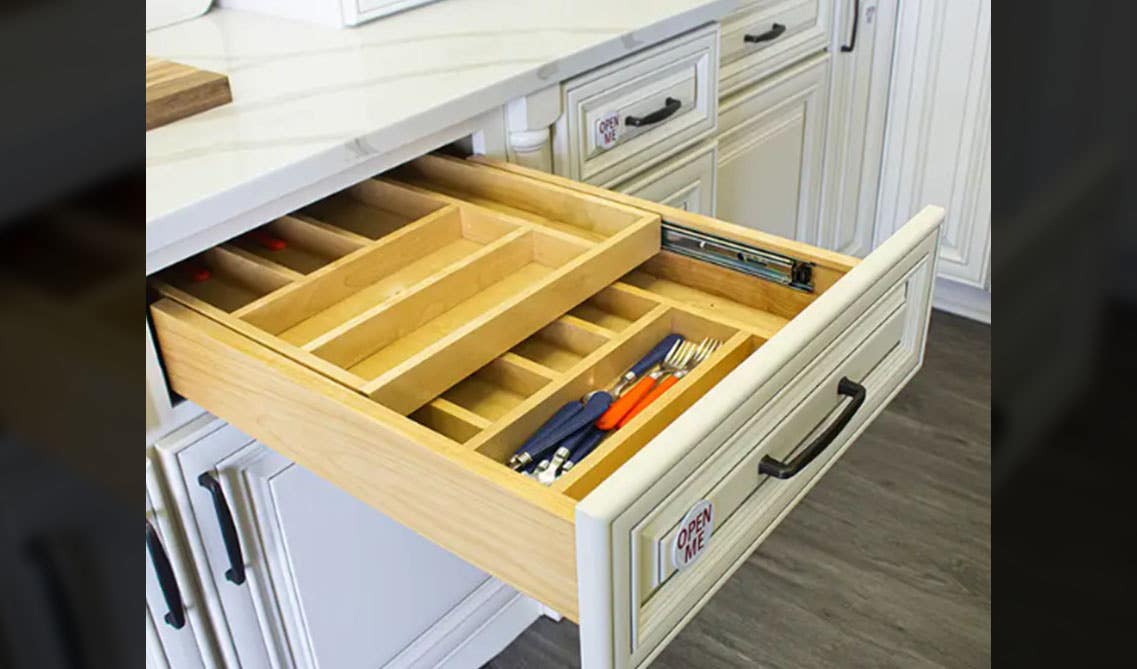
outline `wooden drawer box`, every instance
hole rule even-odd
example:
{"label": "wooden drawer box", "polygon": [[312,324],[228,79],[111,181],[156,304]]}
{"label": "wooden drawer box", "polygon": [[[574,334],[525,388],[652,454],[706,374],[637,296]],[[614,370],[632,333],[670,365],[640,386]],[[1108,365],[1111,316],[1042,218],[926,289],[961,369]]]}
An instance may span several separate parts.
{"label": "wooden drawer box", "polygon": [[[261,235],[218,248],[194,262],[213,263],[211,279],[185,284],[200,268],[174,267],[154,285],[162,296],[150,310],[171,388],[320,476],[581,625],[583,663],[588,667],[639,665],[653,658],[918,368],[921,359],[942,209],[928,207],[863,261],[562,178],[488,161],[425,157],[268,226],[270,232],[301,248],[299,230],[338,235],[360,246],[304,275],[298,257],[262,273],[275,252],[246,244],[272,242]],[[563,404],[612,383],[669,332],[724,341],[718,351],[548,487],[504,465],[519,444]],[[342,377],[352,366],[317,364],[318,342],[366,312],[380,319],[409,300],[418,305],[358,342],[370,355],[395,347],[388,355],[413,383],[378,394],[372,376]],[[461,280],[427,301],[427,291],[510,235],[531,240],[518,262],[542,265],[535,277],[512,272],[490,287]],[[660,556],[688,509],[705,498],[720,510],[703,554],[681,571]],[[809,463],[775,477],[757,471],[758,458],[790,458],[819,432],[830,437]],[[450,215],[459,221],[439,242],[398,241]],[[257,304],[283,303],[288,294],[301,293],[271,318],[251,319]],[[208,295],[202,285],[221,277],[243,285],[239,299],[226,287]],[[841,376],[857,383],[867,395],[850,401],[835,386]],[[358,207],[370,195],[387,214]],[[356,262],[360,272],[335,272]],[[735,248],[732,257],[710,253]]]}
{"label": "wooden drawer box", "polygon": [[824,48],[829,34],[831,3],[820,0],[761,0],[746,3],[723,21],[720,54],[719,96],[724,97]]}

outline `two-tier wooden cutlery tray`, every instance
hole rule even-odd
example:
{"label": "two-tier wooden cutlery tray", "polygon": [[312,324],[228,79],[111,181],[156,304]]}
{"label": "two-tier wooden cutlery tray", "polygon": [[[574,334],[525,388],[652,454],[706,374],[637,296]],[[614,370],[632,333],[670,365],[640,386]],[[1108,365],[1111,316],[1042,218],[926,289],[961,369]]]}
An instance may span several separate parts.
{"label": "two-tier wooden cutlery tray", "polygon": [[[623,665],[642,660],[659,647],[815,481],[915,371],[921,360],[941,210],[929,207],[864,261],[512,165],[426,155],[204,252],[152,276],[152,323],[171,389],[460,556],[580,623],[587,646]],[[564,404],[598,389],[608,389],[668,333],[723,342],[713,354],[548,487],[507,467],[518,446]],[[689,506],[711,499],[719,515],[707,556],[680,574],[663,550]],[[756,458],[790,459],[826,425],[837,425],[826,452],[781,481],[760,474]],[[868,394],[848,404],[846,377]]]}

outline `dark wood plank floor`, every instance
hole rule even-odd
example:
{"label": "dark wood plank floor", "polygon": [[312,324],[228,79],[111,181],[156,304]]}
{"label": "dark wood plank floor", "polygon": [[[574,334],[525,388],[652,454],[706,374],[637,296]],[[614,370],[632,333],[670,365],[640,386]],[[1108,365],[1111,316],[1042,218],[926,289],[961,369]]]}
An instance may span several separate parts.
{"label": "dark wood plank floor", "polygon": [[[990,665],[990,327],[942,312],[933,313],[924,367],[853,446],[656,660],[653,667],[906,667],[984,667]],[[577,626],[541,618],[487,666],[493,669],[579,667]]]}

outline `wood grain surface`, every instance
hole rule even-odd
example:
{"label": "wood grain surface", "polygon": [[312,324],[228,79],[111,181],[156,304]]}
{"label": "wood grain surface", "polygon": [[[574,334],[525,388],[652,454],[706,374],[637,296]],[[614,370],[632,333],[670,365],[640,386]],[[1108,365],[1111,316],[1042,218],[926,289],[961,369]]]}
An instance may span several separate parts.
{"label": "wood grain surface", "polygon": [[228,103],[232,100],[228,77],[223,74],[202,70],[174,62],[146,56],[146,129],[150,130],[197,113]]}
{"label": "wood grain surface", "polygon": [[[985,667],[991,664],[990,607],[990,327],[940,312],[933,313],[924,367],[844,457],[651,665],[658,668],[779,667]],[[491,669],[579,667],[577,625],[541,618],[487,666]]]}

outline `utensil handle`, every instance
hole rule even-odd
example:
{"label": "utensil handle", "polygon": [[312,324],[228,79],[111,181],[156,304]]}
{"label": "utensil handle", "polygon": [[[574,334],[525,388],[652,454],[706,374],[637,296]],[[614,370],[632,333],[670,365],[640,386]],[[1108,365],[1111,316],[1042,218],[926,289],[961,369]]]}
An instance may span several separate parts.
{"label": "utensil handle", "polygon": [[535,462],[546,454],[554,450],[560,442],[594,422],[609,408],[612,402],[612,396],[604,390],[593,394],[579,412],[553,429],[542,434],[528,451]]}
{"label": "utensil handle", "polygon": [[545,436],[585,408],[580,402],[575,400],[567,403],[559,409],[518,448],[515,454],[528,453],[533,456],[532,447],[539,443]]}
{"label": "utensil handle", "polygon": [[649,376],[641,379],[633,386],[618,398],[599,419],[596,424],[598,428],[608,431],[615,429],[619,424],[624,415],[636,405],[651,389],[655,384],[655,379]]}
{"label": "utensil handle", "polygon": [[566,462],[574,464],[582,460],[590,454],[603,440],[607,436],[607,432],[593,425],[589,427],[582,438],[578,441]]}
{"label": "utensil handle", "polygon": [[653,367],[661,362],[674,345],[683,340],[682,336],[674,333],[666,336],[646,355],[633,365],[629,370],[637,377],[641,376]]}
{"label": "utensil handle", "polygon": [[657,398],[678,382],[678,378],[672,375],[667,377],[659,383],[623,417],[622,417],[616,428],[621,428],[630,421]]}

